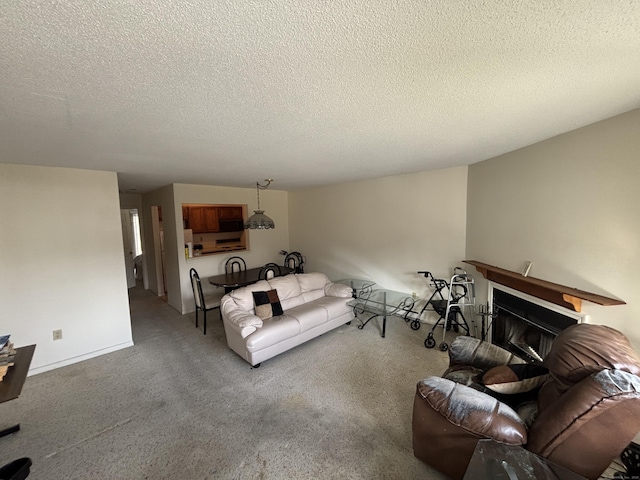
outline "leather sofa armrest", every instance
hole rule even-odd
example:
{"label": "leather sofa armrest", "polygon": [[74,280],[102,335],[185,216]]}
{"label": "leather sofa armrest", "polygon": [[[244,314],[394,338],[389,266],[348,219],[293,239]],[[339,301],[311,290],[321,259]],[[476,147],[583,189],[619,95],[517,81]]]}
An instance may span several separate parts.
{"label": "leather sofa armrest", "polygon": [[527,429],[523,421],[512,408],[489,395],[464,385],[439,377],[430,377],[419,382],[416,390],[420,396],[435,411],[445,418],[454,426],[459,427],[480,438],[490,438],[502,443],[514,445],[521,445],[527,443]]}
{"label": "leather sofa armrest", "polygon": [[229,329],[237,333],[241,338],[245,338],[257,330],[257,326],[249,326],[241,327],[234,323],[223,317],[223,321],[225,325],[225,329]]}
{"label": "leather sofa armrest", "polygon": [[344,298],[353,296],[353,292],[352,288],[348,286],[343,284],[333,283],[328,283],[324,288],[324,292],[326,296],[339,297],[344,297]]}
{"label": "leather sofa armrest", "polygon": [[233,324],[241,328],[248,327],[252,327],[261,328],[263,325],[263,321],[257,315],[253,314],[238,309],[230,312],[226,312],[225,316],[228,321]]}
{"label": "leather sofa armrest", "polygon": [[488,395],[468,387],[440,377],[430,377],[418,383],[414,401],[412,426],[414,455],[418,458],[455,480],[462,479],[479,439],[493,439],[504,444],[520,446],[527,442],[527,433],[525,424],[511,408]]}
{"label": "leather sofa armrest", "polygon": [[450,365],[464,365],[486,370],[496,366],[510,364],[519,364],[526,363],[525,360],[502,348],[489,342],[468,336],[459,336],[450,344],[449,353]]}

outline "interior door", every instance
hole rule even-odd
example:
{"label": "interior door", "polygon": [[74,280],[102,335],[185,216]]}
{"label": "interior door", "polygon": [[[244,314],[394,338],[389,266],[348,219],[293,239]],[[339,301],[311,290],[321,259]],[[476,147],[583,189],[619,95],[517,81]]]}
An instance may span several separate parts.
{"label": "interior door", "polygon": [[135,287],[136,283],[133,258],[132,237],[132,230],[129,209],[121,209],[121,221],[122,229],[123,249],[125,261],[127,284],[128,288]]}

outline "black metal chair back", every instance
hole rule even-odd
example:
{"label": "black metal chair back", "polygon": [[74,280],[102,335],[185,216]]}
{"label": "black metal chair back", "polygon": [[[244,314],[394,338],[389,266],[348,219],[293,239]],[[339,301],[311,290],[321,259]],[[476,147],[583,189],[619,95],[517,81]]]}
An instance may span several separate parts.
{"label": "black metal chair back", "polygon": [[245,271],[247,268],[246,263],[242,257],[237,256],[233,256],[228,259],[225,264],[225,273],[229,274],[238,271]]}
{"label": "black metal chair back", "polygon": [[305,259],[301,253],[297,252],[289,252],[285,257],[284,262],[284,266],[293,269],[294,273],[304,273],[304,267]]}
{"label": "black metal chair back", "polygon": [[263,267],[262,266],[258,276],[260,278],[258,279],[267,280],[281,275],[281,271],[280,266],[274,263],[267,263]]}

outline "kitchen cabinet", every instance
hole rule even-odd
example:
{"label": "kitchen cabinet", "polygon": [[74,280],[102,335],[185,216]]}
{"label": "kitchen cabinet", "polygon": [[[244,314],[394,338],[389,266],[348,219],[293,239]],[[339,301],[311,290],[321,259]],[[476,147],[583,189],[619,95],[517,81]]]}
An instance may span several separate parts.
{"label": "kitchen cabinet", "polygon": [[184,228],[193,230],[193,234],[244,231],[243,215],[244,207],[241,205],[230,205],[182,204],[182,211]]}
{"label": "kitchen cabinet", "polygon": [[219,211],[219,219],[224,220],[242,220],[243,216],[242,207],[231,206],[227,207],[218,207]]}
{"label": "kitchen cabinet", "polygon": [[194,233],[214,233],[219,231],[218,216],[218,207],[202,206],[196,207],[189,207],[189,228],[191,228]]}

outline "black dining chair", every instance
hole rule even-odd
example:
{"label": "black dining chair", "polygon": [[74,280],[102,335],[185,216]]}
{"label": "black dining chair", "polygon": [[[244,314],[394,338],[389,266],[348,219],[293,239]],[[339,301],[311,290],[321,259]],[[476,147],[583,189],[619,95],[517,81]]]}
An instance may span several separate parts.
{"label": "black dining chair", "polygon": [[268,263],[261,267],[258,278],[262,280],[268,280],[277,276],[281,276],[281,271],[280,266],[275,263]]}
{"label": "black dining chair", "polygon": [[221,300],[225,293],[223,292],[216,292],[205,296],[203,293],[200,277],[195,269],[191,267],[190,272],[191,283],[193,291],[196,310],[195,311],[195,326],[198,327],[198,311],[203,310],[203,334],[206,335],[207,317],[207,311],[215,309],[220,309]]}
{"label": "black dining chair", "polygon": [[225,273],[229,274],[238,271],[245,271],[247,268],[246,263],[242,257],[237,256],[233,256],[228,259],[225,264]]}
{"label": "black dining chair", "polygon": [[292,269],[296,273],[304,273],[304,267],[305,259],[303,255],[299,252],[289,252],[285,257],[284,262],[284,266]]}

